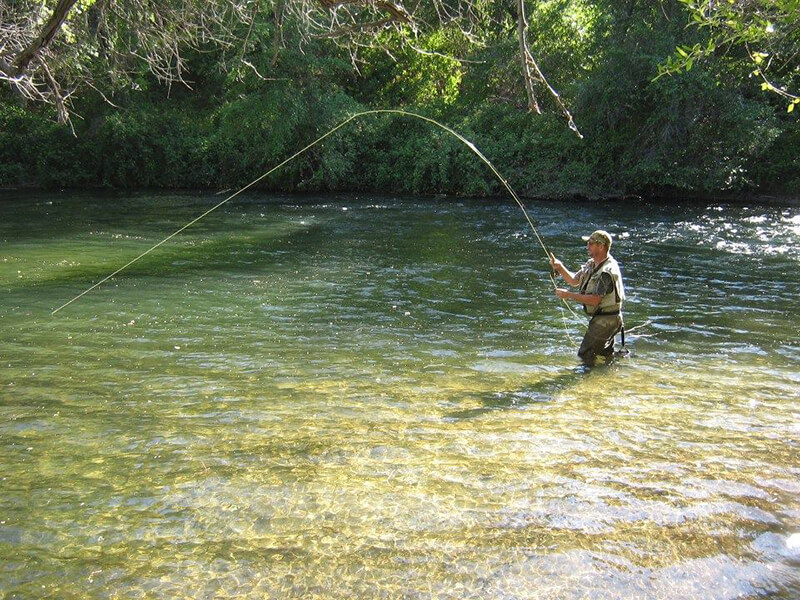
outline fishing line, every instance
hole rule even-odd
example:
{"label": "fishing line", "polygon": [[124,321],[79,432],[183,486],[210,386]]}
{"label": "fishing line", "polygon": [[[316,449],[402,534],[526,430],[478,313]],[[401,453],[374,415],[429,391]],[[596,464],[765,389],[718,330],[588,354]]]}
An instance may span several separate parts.
{"label": "fishing line", "polygon": [[[354,114],[309,144],[263,174],[172,233],[142,253],[85,290],[67,302],[52,311],[51,315],[54,315],[123,271],[178,235],[247,190],[327,138],[354,120],[368,115],[385,114],[401,115],[418,119],[436,126],[455,137],[464,144],[487,165],[509,193],[521,210],[548,260],[553,256],[546,246],[541,236],[529,215],[524,205],[510,185],[495,167],[480,151],[473,143],[454,130],[430,118],[418,114],[397,109],[375,109]],[[551,271],[550,276],[551,281],[556,289],[555,275]],[[564,303],[573,315],[577,317],[565,300]]]}

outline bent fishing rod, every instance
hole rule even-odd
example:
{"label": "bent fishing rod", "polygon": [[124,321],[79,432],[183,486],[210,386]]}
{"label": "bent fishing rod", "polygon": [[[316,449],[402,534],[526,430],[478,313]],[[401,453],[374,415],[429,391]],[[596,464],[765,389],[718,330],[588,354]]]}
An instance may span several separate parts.
{"label": "bent fishing rod", "polygon": [[[371,115],[388,114],[414,118],[431,124],[445,131],[459,140],[486,164],[508,192],[519,207],[548,260],[553,260],[553,256],[546,246],[539,232],[530,217],[523,203],[508,182],[482,152],[469,140],[454,130],[433,119],[415,113],[397,109],[376,109],[356,113],[340,123],[257,178],[184,225],[157,243],[50,313],[54,315],[111,279],[207,216],[303,154],[354,120]],[[556,287],[554,272],[550,272],[550,278],[554,287]]]}

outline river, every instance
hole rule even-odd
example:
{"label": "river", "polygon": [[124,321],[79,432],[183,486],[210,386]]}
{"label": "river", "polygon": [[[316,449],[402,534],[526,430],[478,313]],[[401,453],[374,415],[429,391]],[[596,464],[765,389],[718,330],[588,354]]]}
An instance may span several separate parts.
{"label": "river", "polygon": [[739,599],[800,598],[800,209],[791,206],[677,202],[670,204],[530,202],[527,207],[549,248],[573,270],[587,258],[582,236],[597,228],[610,230],[627,285],[628,356],[587,369],[574,356],[586,323],[555,300],[544,254],[514,202],[356,196],[295,197],[252,194],[237,198],[54,316],[52,311],[210,207],[221,197],[201,195],[6,194],[0,201],[0,479],[0,596],[7,598],[268,598]]}

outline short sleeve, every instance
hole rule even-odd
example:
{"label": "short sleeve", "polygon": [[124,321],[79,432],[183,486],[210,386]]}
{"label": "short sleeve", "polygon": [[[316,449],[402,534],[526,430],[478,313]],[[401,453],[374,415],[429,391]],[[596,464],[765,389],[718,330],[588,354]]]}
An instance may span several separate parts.
{"label": "short sleeve", "polygon": [[614,284],[612,276],[606,272],[602,272],[596,291],[597,295],[602,295],[604,296],[614,291]]}

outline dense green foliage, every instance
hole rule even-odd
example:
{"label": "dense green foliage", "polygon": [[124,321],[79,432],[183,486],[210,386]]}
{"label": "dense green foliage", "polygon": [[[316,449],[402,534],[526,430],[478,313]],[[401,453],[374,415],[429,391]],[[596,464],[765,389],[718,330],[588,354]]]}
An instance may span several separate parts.
{"label": "dense green foliage", "polygon": [[[188,61],[194,90],[165,89],[143,74],[137,91],[117,92],[113,106],[88,93],[75,103],[74,129],[54,123],[47,107],[22,105],[12,94],[0,95],[0,186],[232,189],[247,183],[350,115],[371,108],[403,108],[434,117],[473,140],[522,195],[549,197],[612,197],[629,195],[751,193],[800,194],[800,111],[787,112],[785,99],[763,91],[751,68],[729,52],[707,52],[699,64],[658,77],[677,48],[710,48],[710,29],[686,26],[693,16],[683,1],[540,0],[529,4],[531,48],[551,82],[569,106],[585,139],[574,136],[552,101],[543,93],[545,115],[528,113],[520,74],[514,2],[498,1],[477,40],[466,40],[462,31],[444,26],[416,40],[413,48],[391,33],[383,41],[392,54],[372,49],[361,54],[358,73],[343,50],[323,41],[298,46],[288,39],[273,66],[273,27],[263,26],[252,31],[247,59],[266,79],[245,68],[227,76],[219,67],[224,58],[216,52],[196,53]],[[262,189],[297,191],[360,191],[489,195],[502,192],[486,168],[456,140],[429,125],[396,117],[376,116],[356,121],[260,184]]]}

